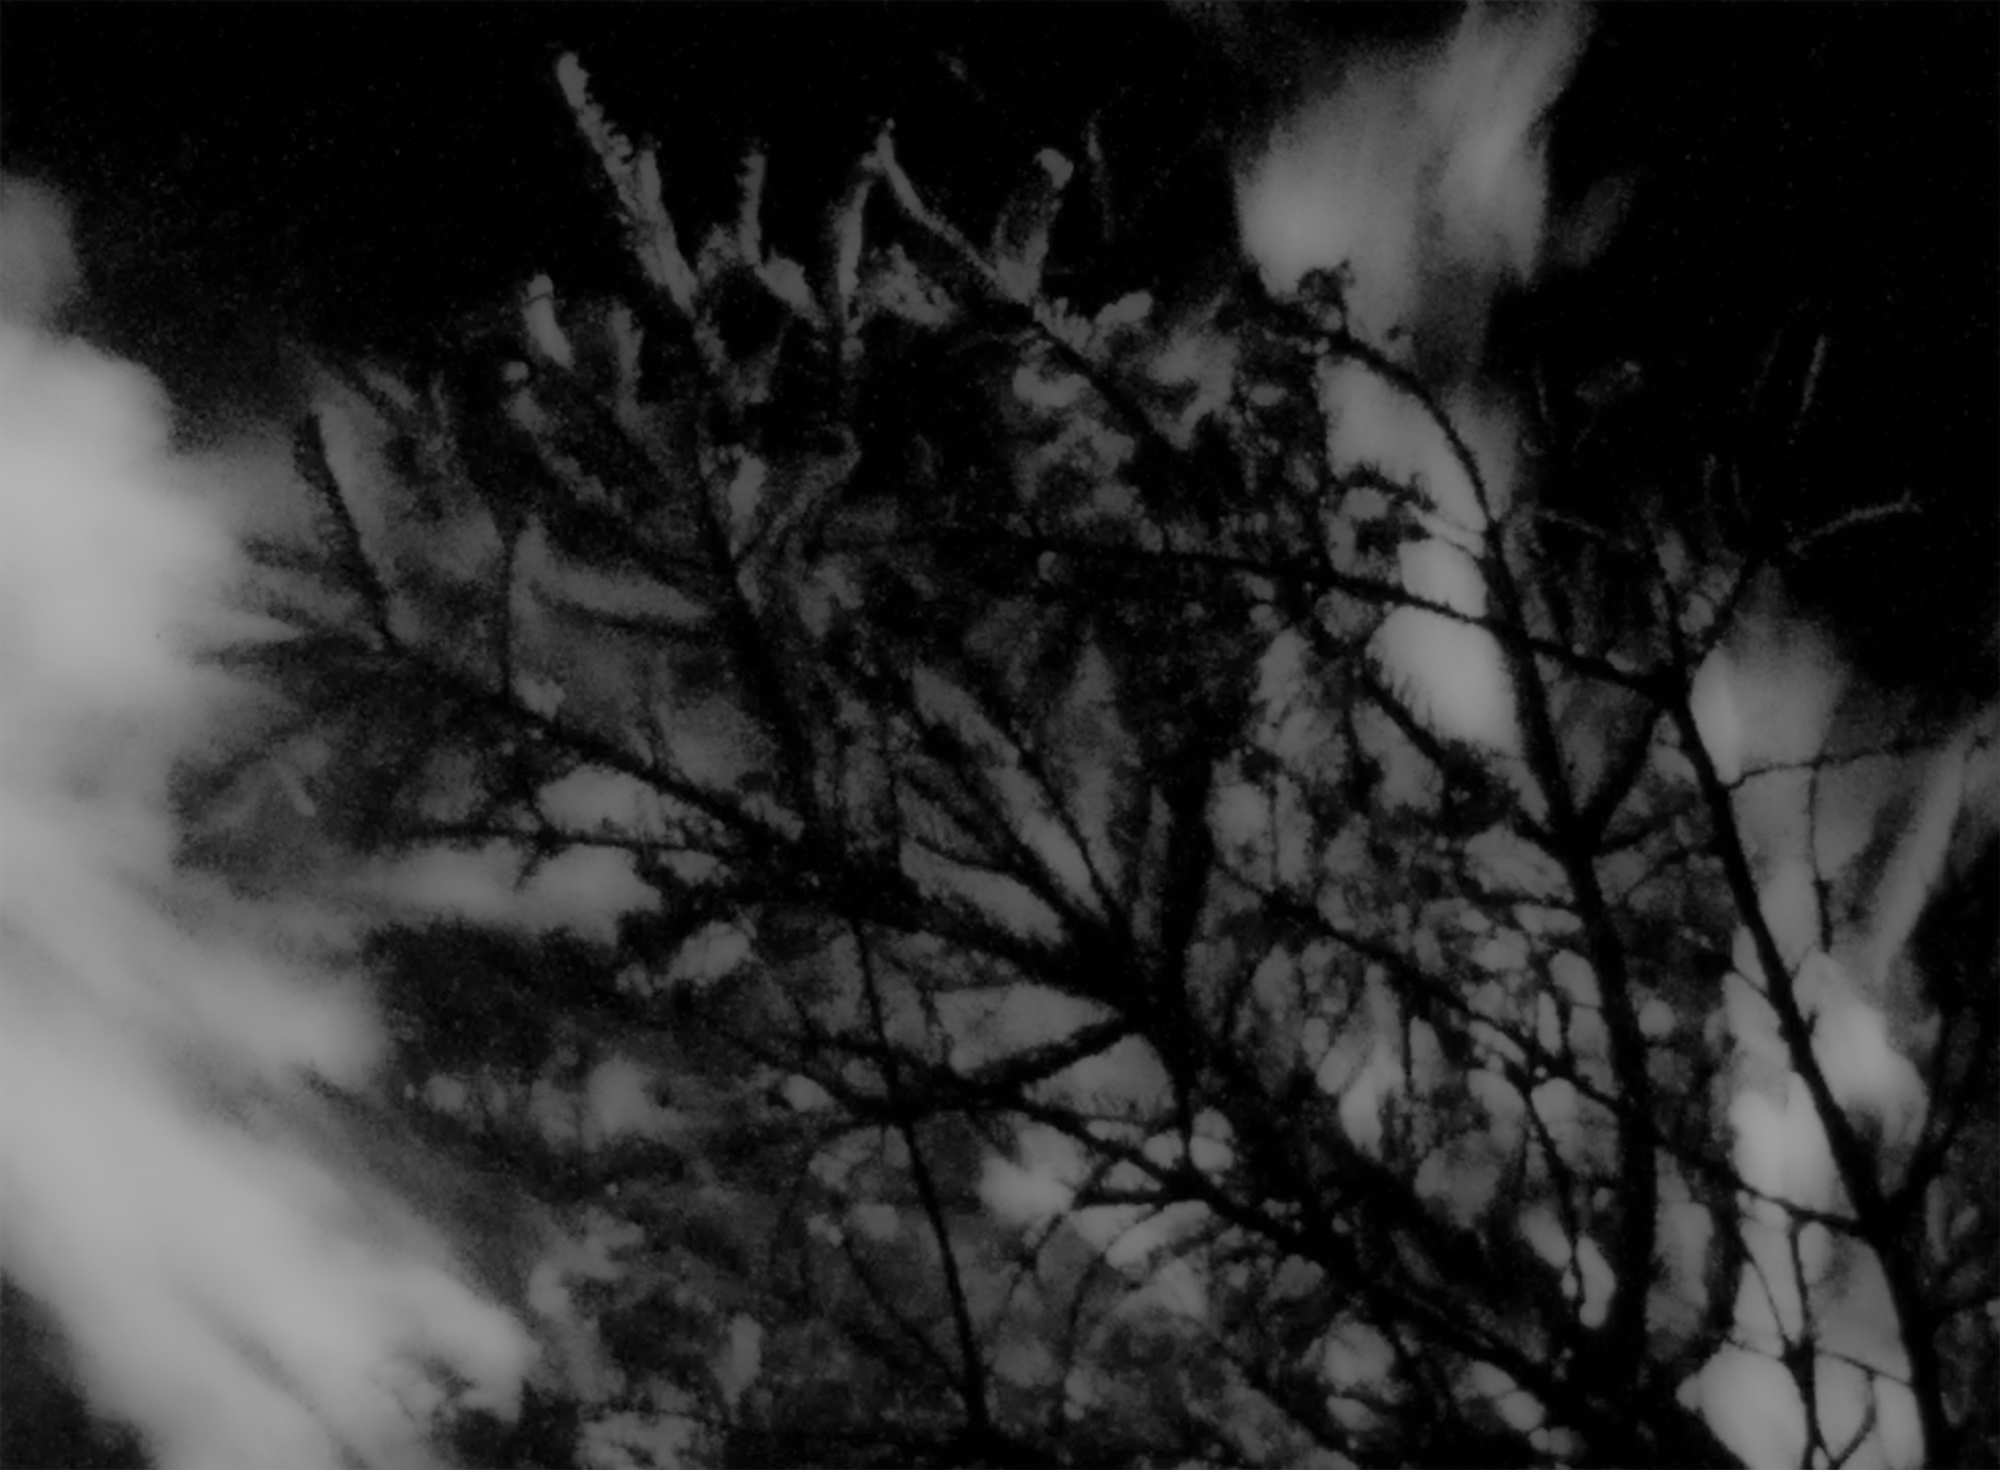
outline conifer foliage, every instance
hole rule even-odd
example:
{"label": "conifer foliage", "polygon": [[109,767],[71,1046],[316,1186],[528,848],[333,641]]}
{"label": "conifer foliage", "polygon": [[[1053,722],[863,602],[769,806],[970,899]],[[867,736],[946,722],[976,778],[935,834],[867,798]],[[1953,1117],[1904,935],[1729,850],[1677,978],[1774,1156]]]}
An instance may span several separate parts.
{"label": "conifer foliage", "polygon": [[[1745,981],[1778,948],[1691,690],[1767,568],[1702,494],[1578,510],[1491,485],[1499,420],[1515,484],[1616,471],[1602,450],[1654,424],[1642,364],[1585,364],[1497,410],[1401,341],[1364,335],[1336,277],[1309,278],[1280,302],[1246,279],[1168,311],[1146,294],[1073,301],[1051,236],[1075,173],[1045,152],[990,232],[942,217],[883,132],[801,261],[763,236],[764,158],[744,160],[738,217],[696,240],[675,228],[655,154],[622,136],[572,57],[558,70],[633,262],[624,294],[585,298],[546,276],[523,288],[516,327],[432,385],[356,368],[295,441],[311,532],[262,545],[261,596],[302,635],[242,655],[310,713],[256,771],[282,768],[355,865],[335,880],[422,912],[375,941],[406,1093],[463,1146],[491,1147],[563,1224],[568,1287],[527,1303],[560,1353],[578,1457],[588,1464],[1710,1464],[1862,1449],[1853,1464],[1955,1463],[1994,1454],[1993,953],[1926,939],[1920,1106],[1885,1111],[1827,1078],[1794,986]],[[1384,651],[1414,612],[1494,647],[1515,733],[1490,740],[1451,724]],[[1482,569],[1483,605],[1433,593],[1411,570],[1446,542]],[[1836,1186],[1808,1200],[1758,1151],[1822,1138]],[[207,834],[216,862],[270,851],[242,804]],[[1364,382],[1395,442],[1354,435]],[[1453,525],[1438,505],[1451,475],[1479,505]]]}

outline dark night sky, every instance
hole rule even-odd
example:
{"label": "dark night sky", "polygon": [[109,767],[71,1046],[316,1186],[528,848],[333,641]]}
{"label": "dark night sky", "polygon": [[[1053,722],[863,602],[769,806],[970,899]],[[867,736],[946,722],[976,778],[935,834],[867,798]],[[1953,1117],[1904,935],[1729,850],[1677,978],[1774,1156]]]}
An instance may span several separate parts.
{"label": "dark night sky", "polygon": [[[684,227],[725,214],[743,140],[769,142],[776,232],[808,229],[882,119],[893,115],[911,172],[974,227],[1035,148],[1052,144],[1076,156],[1083,119],[1097,114],[1131,220],[1123,246],[1136,278],[1213,271],[1230,242],[1224,162],[1232,125],[1253,114],[1262,78],[1232,70],[1208,33],[1154,6],[623,5],[87,4],[13,0],[0,11],[0,163],[59,182],[78,200],[101,332],[164,374],[185,399],[255,395],[266,338],[283,328],[332,344],[416,353],[454,315],[500,298],[538,268],[585,287],[614,268],[616,237],[551,77],[553,56],[574,47],[620,125],[661,139],[670,200]],[[1589,305],[1620,346],[1676,362],[1692,413],[1719,412],[1740,389],[1743,362],[1789,318],[1835,334],[1816,466],[1855,494],[1912,489],[1953,511],[1832,575],[1869,581],[1878,641],[1902,651],[1926,637],[1989,660],[2000,547],[2000,351],[2000,6],[1610,6],[1558,117],[1553,169],[1559,198],[1611,173],[1631,177],[1635,201]],[[1310,24],[1339,30],[1408,26],[1410,11],[1317,10]]]}

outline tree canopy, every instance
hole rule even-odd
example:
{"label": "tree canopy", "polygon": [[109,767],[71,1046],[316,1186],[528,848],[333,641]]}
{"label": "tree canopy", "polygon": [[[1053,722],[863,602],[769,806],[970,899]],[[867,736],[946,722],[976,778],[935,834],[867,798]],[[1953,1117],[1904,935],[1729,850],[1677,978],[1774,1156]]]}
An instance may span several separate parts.
{"label": "tree canopy", "polygon": [[[1327,95],[1303,30],[1214,21],[1242,116],[1201,138],[1237,192],[1242,242],[1144,238],[1179,202],[1121,177],[1107,109],[1060,149],[997,125],[959,178],[949,140],[874,118],[850,155],[787,174],[781,142],[743,150],[720,209],[685,208],[671,135],[654,142],[620,110],[636,59],[561,53],[548,75],[576,124],[574,215],[536,235],[548,261],[429,333],[424,351],[300,353],[288,486],[248,508],[246,605],[266,621],[222,661],[270,697],[176,778],[184,863],[270,902],[361,915],[393,1051],[387,1075],[316,1102],[450,1166],[376,1169],[442,1227],[545,1350],[518,1420],[466,1412],[454,1433],[466,1463],[560,1465],[1910,1465],[2000,1461],[1995,1062],[2000,1002],[1991,630],[1943,627],[1935,609],[1991,601],[1954,568],[1934,603],[1856,610],[1856,569],[1992,531],[1914,485],[1935,467],[1918,414],[1956,411],[1897,398],[1857,429],[1852,354],[1910,318],[1857,322],[1823,285],[1760,281],[1683,318],[1648,299],[1658,280],[1606,252],[1648,174],[1577,147],[1528,216],[1508,214],[1510,168],[1544,183],[1542,126],[1562,83],[1603,85],[1570,49],[1535,88],[1517,51],[1437,51],[1439,74],[1345,61]],[[1279,271],[1292,197],[1257,215],[1257,191],[1292,164],[1353,191]],[[1723,253],[1698,239],[1686,253],[1696,297]]]}
{"label": "tree canopy", "polygon": [[[1075,159],[1040,153],[988,232],[935,210],[886,130],[824,210],[820,248],[795,258],[763,235],[765,155],[744,159],[737,216],[698,238],[679,231],[655,153],[628,140],[569,57],[558,68],[630,259],[623,289],[575,294],[543,275],[432,384],[354,366],[294,443],[311,513],[264,544],[260,596],[301,631],[241,655],[293,696],[294,719],[227,776],[302,787],[305,803],[220,804],[204,835],[211,862],[257,867],[282,843],[352,854],[340,876],[409,911],[376,942],[406,1088],[437,1128],[506,1162],[570,1233],[573,1449],[587,1464],[1721,1464],[1756,1455],[1766,1396],[1796,1398],[1786,1453],[1959,1463],[1993,1455],[1993,910],[1976,878],[1941,892],[1915,950],[1925,1002],[1915,1111],[1860,1107],[1887,1086],[1814,1059],[1811,989],[1797,953],[1763,908],[1743,789],[1703,740],[1697,670],[1759,609],[1773,574],[1880,513],[1765,495],[1812,403],[1822,337],[1764,343],[1765,393],[1721,432],[1687,420],[1666,366],[1598,350],[1530,296],[1499,390],[1473,390],[1403,336],[1372,334],[1338,275],[1278,299],[1246,277],[1167,305],[1140,290],[1083,306],[1063,296],[1051,228],[1080,192]],[[1500,680],[1504,732],[1440,714],[1462,680]],[[1803,1199],[1781,1155],[1821,1131],[1834,1194]],[[1480,568],[1478,604],[1409,570],[1442,555]],[[1401,637],[1449,671],[1442,693],[1382,657]]]}

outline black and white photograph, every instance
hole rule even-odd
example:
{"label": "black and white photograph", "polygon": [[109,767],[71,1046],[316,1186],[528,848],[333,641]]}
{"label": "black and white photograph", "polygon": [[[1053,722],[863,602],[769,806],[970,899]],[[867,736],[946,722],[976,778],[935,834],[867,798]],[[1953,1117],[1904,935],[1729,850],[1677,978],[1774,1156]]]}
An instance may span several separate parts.
{"label": "black and white photograph", "polygon": [[1920,4],[549,0],[11,0],[0,8],[0,1466],[8,1470],[523,1470],[1685,1467],[1851,1470],[2000,1465],[2000,5]]}

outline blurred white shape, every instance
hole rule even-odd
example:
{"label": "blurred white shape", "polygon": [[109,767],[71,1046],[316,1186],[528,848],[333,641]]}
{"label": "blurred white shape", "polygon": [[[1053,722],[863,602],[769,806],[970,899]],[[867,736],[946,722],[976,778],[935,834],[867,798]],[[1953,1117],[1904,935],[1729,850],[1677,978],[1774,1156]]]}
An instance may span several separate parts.
{"label": "blurred white shape", "polygon": [[521,1324],[484,1294],[446,1235],[383,1177],[399,1142],[355,1136],[368,1114],[324,1089],[365,1082],[380,1050],[375,1018],[359,996],[312,958],[350,938],[339,915],[289,916],[236,902],[176,869],[167,775],[217,718],[228,686],[189,657],[228,627],[222,595],[237,563],[230,531],[205,501],[174,487],[159,390],[141,371],[36,331],[74,273],[53,197],[9,180],[0,192],[0,744],[0,1268],[54,1314],[93,1407],[132,1424],[165,1470],[429,1464],[434,1414],[450,1404],[511,1414],[536,1347]]}
{"label": "blurred white shape", "polygon": [[1540,119],[1564,87],[1585,33],[1587,16],[1574,6],[1470,7],[1448,40],[1356,59],[1318,100],[1285,119],[1239,168],[1236,189],[1242,245],[1274,294],[1290,294],[1312,269],[1345,272],[1348,324],[1360,336],[1379,343],[1420,326],[1419,316],[1451,325],[1477,343],[1495,290],[1504,280],[1528,278],[1540,257],[1547,186]]}

